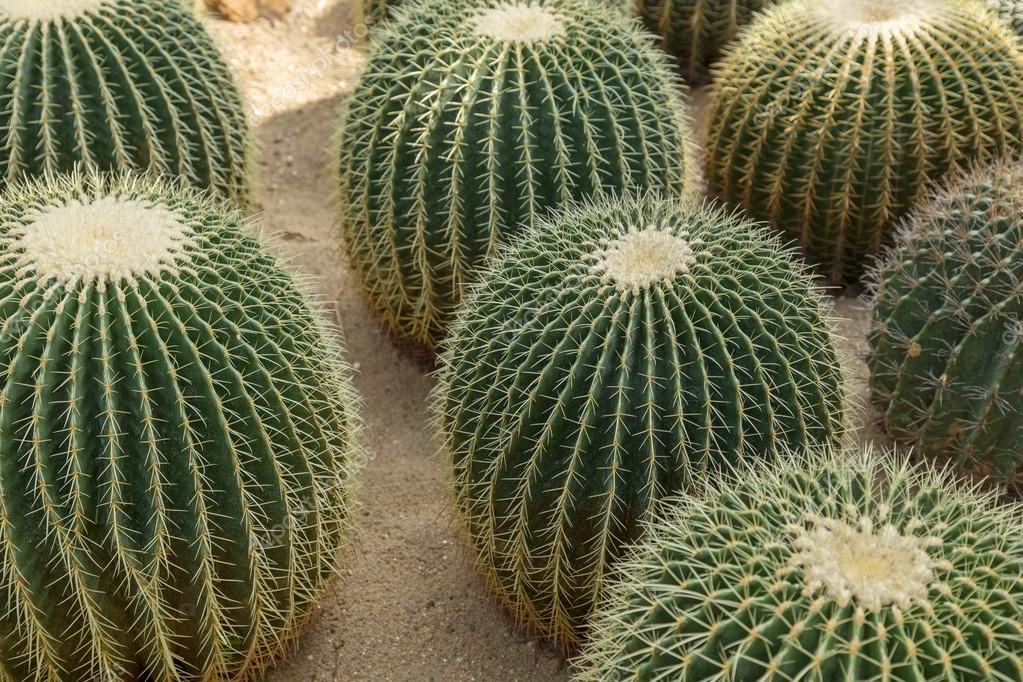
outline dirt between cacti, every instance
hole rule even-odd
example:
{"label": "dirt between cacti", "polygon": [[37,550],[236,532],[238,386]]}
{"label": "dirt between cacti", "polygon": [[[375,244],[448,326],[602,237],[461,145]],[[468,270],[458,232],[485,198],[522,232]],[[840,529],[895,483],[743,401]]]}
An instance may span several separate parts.
{"label": "dirt between cacti", "polygon": [[[397,347],[378,324],[360,296],[335,239],[334,183],[330,140],[337,129],[339,101],[352,88],[365,58],[357,44],[364,32],[350,20],[356,15],[353,0],[295,0],[292,14],[282,22],[239,25],[210,18],[208,24],[238,76],[246,93],[261,150],[259,200],[265,233],[275,236],[276,247],[292,258],[295,269],[309,276],[345,332],[350,359],[359,370],[357,385],[365,399],[366,439],[369,455],[361,487],[356,539],[347,552],[340,575],[305,629],[295,652],[268,675],[268,682],[308,682],[366,680],[377,682],[561,682],[569,678],[569,668],[559,657],[515,628],[514,623],[488,596],[461,547],[459,528],[450,513],[446,474],[428,427],[427,395],[433,384],[423,358]],[[849,296],[837,299],[836,306],[856,395],[865,396],[864,350],[868,318],[865,307]],[[877,436],[871,429],[858,430],[862,441]],[[859,412],[855,421],[860,426],[868,420]]]}

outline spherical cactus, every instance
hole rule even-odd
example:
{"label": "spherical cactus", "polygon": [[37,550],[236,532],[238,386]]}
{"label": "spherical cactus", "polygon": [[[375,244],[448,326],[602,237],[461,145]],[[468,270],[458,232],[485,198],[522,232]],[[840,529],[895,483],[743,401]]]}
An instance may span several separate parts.
{"label": "spherical cactus", "polygon": [[974,0],[798,0],[765,10],[719,66],[717,98],[712,110],[707,156],[710,186],[725,200],[743,205],[753,217],[769,222],[799,243],[833,283],[856,281],[891,237],[895,225],[926,192],[927,184],[960,165],[1020,146],[1023,133],[1023,51],[1007,26]]}
{"label": "spherical cactus", "polygon": [[945,474],[889,462],[869,452],[845,457],[817,454],[779,466],[742,469],[727,483],[709,485],[703,494],[676,500],[627,561],[622,562],[593,621],[591,639],[578,662],[577,682],[642,680],[760,682],[819,682],[885,680],[892,682],[1017,681],[1023,678],[1023,507],[1001,506],[993,496],[965,487]]}
{"label": "spherical cactus", "polygon": [[68,172],[78,164],[90,170],[131,170],[183,177],[198,187],[213,190],[244,205],[249,199],[249,167],[250,145],[245,112],[226,64],[197,18],[179,1],[115,0],[0,0],[0,91],[3,95],[0,111],[0,180],[8,182],[49,172]]}
{"label": "spherical cactus", "polygon": [[351,484],[357,457],[357,401],[332,336],[279,261],[258,244],[236,210],[191,189],[147,179],[74,175],[17,187],[0,198],[0,646],[0,681],[76,680],[198,682],[253,679],[289,643],[330,576],[351,515]]}
{"label": "spherical cactus", "polygon": [[878,270],[869,360],[873,404],[880,410],[889,432],[900,441],[914,444],[924,456],[951,457],[971,472],[993,475],[1009,482],[1023,483],[1023,239],[1023,165],[1001,161],[990,168],[971,172],[937,195],[914,214],[887,261]]}
{"label": "spherical cactus", "polygon": [[592,195],[636,189],[678,194],[697,186],[684,105],[663,57],[619,10],[592,0],[436,0],[409,3],[377,32],[368,66],[349,102],[341,137],[341,226],[351,264],[360,277],[375,308],[392,330],[432,348],[437,343],[479,267],[498,245],[553,207]]}
{"label": "spherical cactus", "polygon": [[740,29],[749,23],[760,10],[774,3],[774,0],[636,0],[636,8],[647,28],[661,37],[663,48],[677,59],[684,76],[691,84],[703,84],[710,80],[709,67],[719,59],[724,49],[737,35]]}
{"label": "spherical cactus", "polygon": [[646,198],[602,203],[569,210],[529,231],[492,261],[479,288],[468,298],[445,346],[434,407],[453,471],[457,506],[467,525],[480,572],[521,621],[559,644],[573,645],[598,596],[604,576],[662,497],[683,491],[724,465],[751,458],[772,458],[782,449],[836,441],[842,429],[841,373],[824,304],[810,279],[781,247],[757,227],[723,211],[683,201]]}

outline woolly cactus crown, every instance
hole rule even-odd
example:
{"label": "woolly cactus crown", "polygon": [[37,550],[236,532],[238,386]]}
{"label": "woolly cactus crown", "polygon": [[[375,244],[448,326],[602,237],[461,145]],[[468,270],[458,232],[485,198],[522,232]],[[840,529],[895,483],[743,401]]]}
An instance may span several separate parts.
{"label": "woolly cactus crown", "polygon": [[766,10],[733,47],[717,71],[718,96],[709,117],[708,179],[713,191],[726,200],[743,205],[753,217],[770,222],[797,242],[833,282],[855,281],[893,235],[895,225],[925,193],[929,183],[967,162],[986,159],[1020,146],[1023,135],[1023,55],[1018,38],[995,15],[973,0],[796,0]]}
{"label": "woolly cactus crown", "polygon": [[949,457],[970,472],[992,475],[1009,484],[1023,484],[1023,402],[1023,257],[1020,250],[1023,238],[1023,166],[1017,161],[1003,161],[967,173],[920,206],[906,225],[893,250],[877,269],[873,323],[869,339],[872,399],[890,433],[898,440],[913,444],[927,457]]}
{"label": "woolly cactus crown", "polygon": [[630,557],[621,563],[593,621],[590,641],[577,662],[577,682],[641,680],[764,682],[831,682],[835,680],[880,680],[930,682],[953,680],[1018,681],[1023,671],[1023,507],[1000,506],[993,495],[969,488],[946,473],[921,470],[869,453],[813,454],[770,466],[741,467],[726,480],[710,483],[702,494],[674,500]]}
{"label": "woolly cactus crown", "polygon": [[490,263],[479,288],[468,298],[446,343],[434,406],[453,472],[458,509],[466,522],[480,572],[522,622],[564,646],[576,642],[611,565],[663,496],[685,491],[730,462],[750,458],[774,458],[782,449],[837,441],[842,429],[841,377],[826,308],[810,278],[773,239],[733,214],[687,201],[646,199],[607,200],[565,211],[527,231]]}
{"label": "woolly cactus crown", "polygon": [[197,187],[213,190],[244,205],[250,198],[250,142],[245,113],[230,71],[202,25],[180,1],[120,0],[0,0],[0,91],[3,95],[0,111],[0,180],[7,182],[51,172],[67,172],[80,165],[90,170],[143,171],[186,179]]}
{"label": "woolly cactus crown", "polygon": [[12,188],[0,202],[0,680],[166,680],[175,682],[257,678],[294,637],[333,572],[338,548],[350,523],[354,469],[358,455],[358,403],[333,338],[291,276],[250,234],[236,211],[193,190],[133,176],[75,176]]}
{"label": "woolly cactus crown", "polygon": [[665,59],[618,9],[593,0],[437,0],[403,4],[393,19],[375,33],[369,64],[349,102],[340,138],[341,225],[349,257],[379,315],[396,332],[434,348],[477,271],[501,243],[555,207],[605,193],[652,189],[674,196],[699,189],[684,106]]}

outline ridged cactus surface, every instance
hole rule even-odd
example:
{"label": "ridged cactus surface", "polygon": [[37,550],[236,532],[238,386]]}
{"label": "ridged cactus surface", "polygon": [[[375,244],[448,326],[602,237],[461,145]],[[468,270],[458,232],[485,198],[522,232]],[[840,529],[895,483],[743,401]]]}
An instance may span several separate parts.
{"label": "ridged cactus surface", "polygon": [[754,458],[774,458],[782,449],[836,441],[842,430],[841,374],[824,305],[811,280],[779,245],[755,226],[721,210],[677,200],[633,199],[571,209],[527,232],[491,262],[478,289],[467,300],[446,344],[434,407],[454,477],[457,506],[466,523],[479,570],[522,623],[566,646],[575,643],[610,567],[664,496],[687,491],[723,466]]}
{"label": "ridged cactus surface", "polygon": [[677,195],[697,185],[683,101],[663,56],[619,10],[593,0],[534,0],[519,3],[496,0],[439,0],[404,4],[398,17],[376,31],[369,63],[350,100],[340,139],[341,225],[349,257],[379,315],[397,332],[430,347],[436,345],[482,261],[504,241],[552,208],[593,195],[651,189]]}
{"label": "ridged cactus surface", "polygon": [[1019,0],[988,0],[987,5],[994,10],[1007,21],[1008,21],[1017,35],[1023,36],[1023,3]]}
{"label": "ridged cactus surface", "polygon": [[1023,49],[1006,24],[974,0],[796,0],[766,10],[729,52],[717,75],[717,97],[709,115],[708,182],[720,198],[743,206],[753,217],[769,222],[797,242],[833,283],[857,281],[877,253],[891,241],[895,225],[925,193],[928,185],[957,167],[1019,147],[1023,136]]}
{"label": "ridged cactus surface", "polygon": [[224,61],[200,22],[180,1],[117,0],[0,0],[0,181],[9,182],[50,172],[67,172],[79,165],[91,170],[135,170],[183,177],[200,188],[209,188],[242,204],[248,202],[250,145],[246,117],[234,82]]}
{"label": "ridged cactus surface", "polygon": [[[390,18],[394,10],[403,5],[403,0],[362,0],[362,9],[363,19],[366,25],[371,26],[375,25]],[[597,0],[614,7],[618,8],[625,14],[628,10],[633,0]]]}
{"label": "ridged cactus surface", "polygon": [[1016,682],[1023,678],[1023,506],[1000,506],[993,496],[972,490],[946,474],[914,469],[869,453],[840,455],[814,455],[778,466],[742,469],[728,482],[710,485],[701,495],[676,499],[627,561],[623,562],[594,619],[591,640],[578,661],[577,682],[671,681],[676,682],[822,682],[884,680],[891,682]]}
{"label": "ridged cactus surface", "polygon": [[351,514],[358,406],[335,341],[291,276],[250,234],[237,211],[189,189],[149,180],[71,176],[16,188],[0,197],[0,675],[2,682],[94,682],[254,680],[292,640],[332,573]]}
{"label": "ridged cactus surface", "polygon": [[774,4],[775,0],[635,0],[636,10],[649,30],[660,36],[662,47],[676,59],[686,80],[693,84],[703,84],[710,80],[710,68],[721,56],[725,48],[737,35],[740,29],[749,23],[759,11],[770,5]]}
{"label": "ridged cactus surface", "polygon": [[889,257],[876,273],[877,286],[869,355],[872,397],[890,433],[901,441],[912,443],[926,457],[950,457],[968,470],[1023,484],[1023,279],[1023,167],[1015,162],[999,162],[991,167],[973,172],[941,191],[914,214]]}
{"label": "ridged cactus surface", "polygon": [[374,26],[389,18],[391,9],[398,4],[398,0],[362,0],[362,6],[363,20],[367,26]]}

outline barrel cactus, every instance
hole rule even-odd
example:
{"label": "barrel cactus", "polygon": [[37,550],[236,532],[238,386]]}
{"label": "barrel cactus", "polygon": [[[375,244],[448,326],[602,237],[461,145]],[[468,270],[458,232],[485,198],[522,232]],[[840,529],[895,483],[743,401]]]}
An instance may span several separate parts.
{"label": "barrel cactus", "polygon": [[336,554],[350,521],[353,472],[359,455],[357,402],[334,339],[290,274],[251,235],[237,210],[184,184],[131,176],[72,175],[16,186],[0,199],[0,680],[22,682],[60,680],[113,682],[251,680],[288,644],[334,570]]}
{"label": "barrel cactus", "polygon": [[951,457],[969,471],[995,476],[1007,482],[1023,483],[1023,298],[1023,167],[1016,162],[1003,161],[963,176],[915,212],[890,256],[878,270],[869,359],[873,403],[879,408],[889,432],[899,440],[915,445],[924,456]]}
{"label": "barrel cactus", "polygon": [[398,334],[434,348],[483,261],[498,245],[552,208],[591,195],[650,189],[676,195],[697,187],[685,109],[664,57],[620,10],[595,0],[435,0],[405,3],[395,18],[376,30],[369,63],[349,102],[340,138],[341,226],[349,257],[380,317]]}
{"label": "barrel cactus", "polygon": [[0,0],[0,102],[0,181],[7,182],[51,172],[66,172],[79,165],[91,170],[130,170],[184,177],[193,184],[245,204],[249,199],[249,138],[245,112],[228,68],[197,17],[180,1],[131,0]]}
{"label": "barrel cactus", "polygon": [[842,457],[817,453],[779,466],[742,469],[726,483],[712,483],[699,495],[676,500],[617,573],[594,620],[591,639],[579,660],[576,682],[618,682],[642,680],[760,682],[824,682],[864,680],[919,682],[983,681],[1018,682],[1023,675],[1023,506],[1000,505],[996,498],[928,468],[917,470],[869,452]]}
{"label": "barrel cactus", "polygon": [[704,84],[710,80],[709,67],[719,59],[724,49],[737,35],[740,29],[749,23],[760,10],[774,3],[774,0],[635,0],[637,11],[648,29],[660,36],[663,48],[676,58],[687,81],[694,84]]}
{"label": "barrel cactus", "polygon": [[527,231],[491,262],[478,289],[468,298],[445,344],[434,409],[453,473],[457,506],[466,523],[480,572],[523,624],[565,646],[575,643],[610,567],[662,497],[685,491],[726,464],[753,458],[771,458],[784,449],[836,441],[842,430],[841,375],[825,305],[810,279],[773,238],[733,214],[687,201],[648,198],[608,201],[571,209]]}
{"label": "barrel cactus", "polygon": [[797,0],[765,10],[728,54],[718,70],[718,95],[709,115],[708,183],[722,199],[743,205],[753,217],[769,222],[801,245],[833,283],[856,281],[892,237],[895,225],[927,191],[928,184],[964,164],[987,159],[1019,146],[1023,135],[1023,50],[1005,23],[975,0]]}

